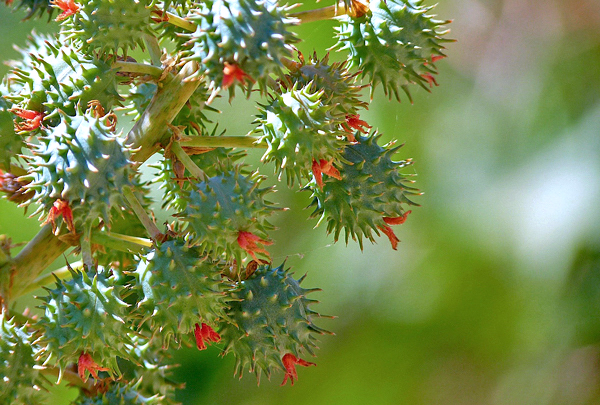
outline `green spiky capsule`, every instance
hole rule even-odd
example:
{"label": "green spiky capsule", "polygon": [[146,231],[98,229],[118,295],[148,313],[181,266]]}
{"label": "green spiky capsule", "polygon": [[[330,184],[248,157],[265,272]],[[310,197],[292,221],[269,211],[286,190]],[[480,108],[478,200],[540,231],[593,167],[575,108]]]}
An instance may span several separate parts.
{"label": "green spiky capsule", "polygon": [[341,180],[328,177],[324,179],[322,190],[314,179],[309,185],[314,199],[311,205],[316,208],[310,217],[319,217],[319,223],[327,220],[327,233],[333,233],[336,241],[338,240],[341,230],[345,229],[345,239],[347,244],[350,237],[358,241],[362,249],[363,236],[374,242],[373,232],[379,236],[379,231],[385,231],[388,225],[384,219],[406,217],[406,206],[417,205],[409,198],[421,194],[414,188],[407,185],[413,181],[408,180],[406,175],[402,175],[399,170],[413,162],[409,160],[395,162],[391,158],[400,147],[392,148],[389,144],[382,147],[376,143],[382,135],[374,132],[364,137],[360,133],[356,134],[357,143],[349,145],[344,149],[343,155],[345,162],[340,167]]}
{"label": "green spiky capsule", "polygon": [[331,114],[335,116],[340,116],[353,115],[357,114],[359,108],[367,108],[369,104],[359,99],[359,92],[364,86],[356,84],[356,77],[359,73],[350,73],[346,66],[348,61],[329,63],[329,53],[319,60],[315,52],[307,61],[302,54],[299,54],[300,63],[291,63],[290,72],[280,81],[288,91],[296,86],[300,88],[310,85],[309,91],[313,93],[323,91],[323,96],[322,103],[325,105],[333,106]]}
{"label": "green spiky capsule", "polygon": [[28,324],[18,328],[13,319],[8,319],[7,310],[0,312],[0,374],[3,384],[0,393],[0,404],[25,405],[43,403],[41,390],[45,381],[40,372],[40,366],[35,359],[39,347],[33,343],[33,336],[28,329]]}
{"label": "green spiky capsule", "polygon": [[409,84],[417,84],[426,89],[428,84],[436,83],[433,74],[437,73],[434,63],[438,58],[443,57],[444,43],[452,41],[442,37],[449,31],[443,27],[450,22],[438,20],[427,14],[433,7],[424,6],[422,0],[372,0],[369,4],[369,11],[364,15],[356,18],[348,16],[340,17],[341,25],[337,28],[339,40],[338,49],[347,49],[350,53],[351,66],[360,69],[363,77],[367,76],[372,85],[372,92],[380,83],[386,95],[400,100],[400,90],[404,91],[410,99]]}
{"label": "green spiky capsule", "polygon": [[63,30],[69,39],[76,40],[83,52],[99,51],[101,53],[115,54],[121,49],[126,56],[128,50],[133,49],[137,46],[144,48],[144,35],[154,35],[151,17],[152,13],[151,5],[153,0],[132,0],[128,1],[114,0],[87,0],[80,3],[79,11],[63,21]]}
{"label": "green spiky capsule", "polygon": [[11,168],[10,167],[11,160],[21,153],[21,150],[24,145],[22,138],[14,131],[13,117],[12,113],[8,111],[12,106],[10,102],[1,96],[4,92],[2,87],[0,87],[0,165],[3,165],[5,169]]}
{"label": "green spiky capsule", "polygon": [[[36,17],[36,13],[38,14],[37,17],[41,17],[45,12],[48,14],[48,18],[51,18],[54,11],[54,9],[51,5],[51,0],[21,0],[18,5],[15,6],[15,8],[24,8],[27,14],[23,20],[26,20],[32,17]],[[11,5],[12,1],[6,1],[7,5]]]}
{"label": "green spiky capsule", "polygon": [[118,93],[116,71],[104,60],[92,54],[85,54],[75,49],[61,36],[44,36],[33,34],[29,39],[28,46],[20,50],[21,60],[11,62],[12,69],[7,76],[8,93],[4,95],[16,106],[27,110],[43,112],[45,123],[54,126],[60,122],[59,111],[71,116],[76,115],[78,107],[85,108],[91,100],[96,100],[107,110],[120,104],[121,98]]}
{"label": "green spiky capsule", "polygon": [[[158,183],[159,187],[163,192],[162,207],[180,212],[186,208],[186,201],[184,196],[188,194],[192,188],[190,182],[179,179],[173,168],[173,160],[165,158],[158,164],[154,166],[158,171],[153,183]],[[220,173],[224,165],[232,167],[235,162],[245,156],[245,152],[229,148],[222,148],[220,147],[200,152],[196,149],[196,153],[190,156],[191,160],[208,176],[213,177]],[[216,125],[214,129],[208,136],[216,136]],[[177,164],[182,166],[181,161]]]}
{"label": "green spiky capsule", "polygon": [[151,253],[141,260],[134,274],[142,299],[138,305],[139,312],[143,313],[142,322],[147,322],[151,331],[161,336],[164,347],[168,347],[171,339],[180,344],[183,337],[193,331],[196,324],[203,323],[215,324],[225,317],[225,303],[224,286],[221,281],[221,268],[223,264],[202,255],[200,249],[188,247],[183,241],[173,240],[161,243]]}
{"label": "green spiky capsule", "polygon": [[323,102],[325,89],[315,92],[311,91],[312,86],[310,82],[305,87],[299,88],[295,87],[280,94],[274,94],[267,105],[261,105],[261,109],[256,121],[259,125],[256,131],[262,133],[259,141],[267,144],[267,149],[260,160],[275,163],[275,172],[280,177],[284,171],[288,184],[293,185],[295,181],[300,181],[309,178],[313,162],[322,160],[338,162],[340,155],[340,151],[347,143],[343,138],[345,133],[340,129],[340,125],[346,117],[332,114],[334,106]]}
{"label": "green spiky capsule", "polygon": [[32,200],[39,205],[38,211],[43,218],[51,211],[56,201],[61,200],[68,202],[73,214],[76,229],[80,230],[100,218],[109,225],[111,208],[125,205],[121,189],[132,185],[133,170],[129,165],[129,152],[123,145],[123,140],[114,134],[103,118],[95,118],[89,110],[84,114],[73,117],[62,115],[61,122],[57,127],[49,129],[45,136],[40,138],[41,143],[33,148],[34,156],[28,175],[23,178],[32,182],[26,187],[36,192]]}
{"label": "green spiky capsule", "polygon": [[215,256],[224,254],[228,261],[236,260],[238,266],[242,265],[242,259],[249,254],[256,259],[256,252],[268,257],[268,253],[256,244],[270,244],[267,233],[275,228],[266,220],[277,208],[263,198],[273,188],[259,188],[260,183],[265,179],[256,172],[247,176],[243,174],[240,165],[229,169],[222,168],[217,175],[200,181],[192,185],[192,189],[183,196],[185,200],[185,209],[178,215],[187,225],[185,230],[188,234],[188,240],[190,244],[199,246],[202,252],[211,253]]}
{"label": "green spiky capsule", "polygon": [[187,35],[188,40],[183,49],[186,61],[197,61],[201,66],[199,73],[207,76],[212,88],[227,87],[231,84],[224,71],[227,65],[236,65],[247,75],[251,89],[253,81],[257,83],[262,91],[266,91],[267,82],[270,74],[283,76],[281,58],[291,57],[291,44],[299,41],[285,26],[296,24],[297,20],[286,16],[290,8],[278,6],[276,2],[271,0],[208,0],[200,5],[198,9],[187,16],[188,20],[198,25],[195,32]]}
{"label": "green spiky capsule", "polygon": [[82,393],[71,405],[153,405],[164,404],[163,397],[158,395],[146,396],[139,392],[140,381],[133,381],[128,384],[120,381],[111,382],[106,391],[92,396]]}
{"label": "green spiky capsule", "polygon": [[103,268],[93,269],[82,272],[71,270],[71,280],[56,279],[56,288],[47,290],[48,296],[40,297],[43,301],[42,307],[46,314],[37,322],[42,331],[39,343],[45,346],[43,355],[46,363],[54,361],[62,374],[69,364],[79,361],[82,352],[88,354],[101,367],[106,367],[111,374],[120,374],[117,362],[117,356],[137,362],[128,349],[132,345],[130,311],[127,304],[120,299],[121,287],[116,284],[115,277]]}
{"label": "green spiky capsule", "polygon": [[221,337],[225,347],[224,355],[232,351],[236,359],[235,374],[241,376],[246,367],[259,378],[263,371],[269,378],[273,370],[287,371],[282,359],[287,353],[297,357],[315,354],[317,336],[328,332],[320,328],[312,322],[320,315],[308,307],[315,301],[305,297],[309,293],[320,289],[304,289],[300,285],[304,277],[296,281],[282,263],[282,266],[262,265],[247,279],[238,283],[231,292],[230,308],[228,312],[230,322],[221,329]]}

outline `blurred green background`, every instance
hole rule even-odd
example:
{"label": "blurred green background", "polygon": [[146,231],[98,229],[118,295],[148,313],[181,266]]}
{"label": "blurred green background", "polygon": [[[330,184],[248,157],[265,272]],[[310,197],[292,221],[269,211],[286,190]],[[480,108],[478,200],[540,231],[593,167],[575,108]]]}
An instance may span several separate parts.
{"label": "blurred green background", "polygon": [[[308,194],[281,187],[277,200],[292,210],[277,215],[272,254],[277,265],[286,258],[298,275],[309,272],[304,285],[324,289],[312,297],[322,301],[314,309],[339,317],[334,320],[321,319],[319,325],[337,333],[322,339],[316,367],[298,369],[300,382],[280,388],[281,374],[257,387],[255,378],[248,374],[240,381],[233,378],[233,357],[219,358],[220,347],[214,346],[203,352],[184,348],[174,355],[181,365],[175,377],[188,385],[177,397],[185,404],[312,404],[600,404],[600,1],[592,0],[441,0],[435,11],[442,19],[453,19],[449,36],[459,41],[448,46],[448,58],[439,62],[439,86],[430,93],[414,88],[414,105],[387,101],[379,91],[363,118],[386,135],[405,144],[397,158],[413,158],[418,187],[424,191],[420,205],[396,231],[402,242],[394,252],[384,236],[361,252],[357,244],[334,243],[323,227],[312,229],[316,221],[307,219]],[[24,13],[0,7],[0,53],[2,61],[18,56],[11,44],[23,45],[30,30],[53,31],[58,26],[40,21],[19,22]],[[15,242],[28,241],[40,228],[36,218],[25,219],[22,209],[0,199],[0,234],[8,234]],[[248,132],[256,107],[242,99],[232,103],[218,102],[224,113],[216,118],[231,136]],[[321,56],[332,43],[333,22],[317,22],[296,29],[305,42],[298,47],[307,54],[315,48]],[[68,403],[76,391],[62,387],[53,392],[52,404]],[[271,175],[272,167],[261,167],[261,172]],[[21,305],[36,305],[35,299]]]}

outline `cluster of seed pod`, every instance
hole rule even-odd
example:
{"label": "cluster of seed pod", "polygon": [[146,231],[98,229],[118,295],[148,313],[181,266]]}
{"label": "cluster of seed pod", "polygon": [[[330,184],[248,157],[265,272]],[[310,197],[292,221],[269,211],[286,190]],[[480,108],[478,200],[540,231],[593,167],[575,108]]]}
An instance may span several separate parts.
{"label": "cluster of seed pod", "polygon": [[[57,251],[73,246],[83,261],[57,273],[54,286],[41,296],[43,312],[32,318],[10,317],[6,307],[27,289],[45,268],[29,271],[14,286],[12,272],[20,272],[9,252],[0,254],[0,284],[4,308],[0,320],[0,367],[29,370],[8,376],[9,389],[2,391],[2,403],[27,404],[44,394],[38,388],[48,384],[44,372],[79,381],[83,389],[77,404],[125,403],[130,404],[173,403],[176,386],[168,377],[168,349],[190,341],[201,350],[217,342],[236,357],[235,374],[284,372],[284,384],[297,378],[295,367],[315,365],[305,357],[315,355],[317,336],[329,333],[314,323],[321,315],[310,308],[309,293],[283,264],[272,263],[268,247],[272,245],[270,216],[282,210],[267,199],[273,188],[260,186],[266,178],[243,162],[244,148],[264,148],[262,163],[273,164],[275,176],[312,193],[313,216],[327,222],[327,232],[362,244],[383,232],[396,250],[398,239],[390,226],[404,223],[418,193],[402,170],[411,160],[393,161],[397,146],[377,144],[382,136],[359,116],[368,105],[362,89],[381,85],[388,96],[410,95],[410,85],[435,85],[435,62],[443,56],[447,21],[435,20],[420,0],[349,0],[318,11],[294,13],[292,7],[269,0],[135,0],[131,1],[24,0],[17,6],[27,9],[27,18],[55,10],[62,29],[50,36],[32,35],[0,87],[0,188],[9,200],[34,208],[44,228],[51,228]],[[251,132],[245,136],[226,136],[211,125],[212,101],[224,91],[234,98],[236,88],[249,96],[254,90],[262,96]],[[311,21],[313,15],[337,18],[337,51],[349,51],[347,62],[330,62],[330,55],[304,57],[293,45],[300,41],[292,27]],[[156,203],[171,213],[173,220],[161,231],[150,214],[154,203],[147,196],[153,186],[162,189],[164,198]],[[152,182],[140,181],[140,165],[156,152],[161,156]],[[127,54],[138,47],[147,52],[149,62],[138,62]],[[136,123],[126,132],[116,113],[127,113]],[[43,248],[34,239],[28,252]]]}

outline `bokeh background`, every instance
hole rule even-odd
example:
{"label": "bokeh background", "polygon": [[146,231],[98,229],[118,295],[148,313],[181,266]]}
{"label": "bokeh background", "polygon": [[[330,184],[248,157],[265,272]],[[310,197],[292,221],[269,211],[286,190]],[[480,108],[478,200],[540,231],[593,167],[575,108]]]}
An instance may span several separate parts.
{"label": "bokeh background", "polygon": [[[439,62],[439,85],[430,93],[414,88],[414,104],[390,102],[378,91],[369,110],[360,116],[391,139],[406,143],[397,158],[413,157],[415,164],[407,171],[416,174],[417,184],[424,194],[406,223],[395,230],[402,242],[394,252],[385,237],[361,251],[356,243],[336,243],[307,216],[308,193],[281,187],[277,199],[292,210],[277,215],[276,244],[271,251],[277,265],[286,258],[298,276],[308,272],[305,285],[324,289],[313,296],[322,302],[314,308],[337,319],[322,319],[318,324],[337,334],[322,338],[316,367],[299,368],[299,383],[280,388],[280,374],[258,386],[253,376],[233,379],[233,357],[221,358],[216,345],[203,352],[184,348],[174,355],[181,365],[174,377],[188,386],[177,397],[185,404],[280,404],[386,404],[596,404],[600,402],[600,8],[599,0],[440,0],[435,12],[441,19],[453,19],[449,36],[459,41],[448,45],[448,58]],[[0,8],[0,59],[5,60],[18,56],[12,45],[23,45],[29,31],[47,32],[58,28],[43,21],[18,21],[25,15]],[[30,240],[40,227],[37,219],[23,217],[23,210],[0,199],[0,232],[18,242]],[[217,101],[224,113],[216,118],[231,136],[248,132],[255,110],[251,102],[236,99],[232,104]],[[306,53],[317,50],[321,56],[332,43],[334,22],[309,23],[296,29],[305,41],[298,47]],[[68,404],[77,392],[63,385],[52,392],[51,404]],[[261,167],[262,173],[271,174],[272,167]],[[345,55],[333,54],[334,59],[343,60]],[[261,154],[250,152],[254,162]],[[34,300],[20,305],[37,305]]]}

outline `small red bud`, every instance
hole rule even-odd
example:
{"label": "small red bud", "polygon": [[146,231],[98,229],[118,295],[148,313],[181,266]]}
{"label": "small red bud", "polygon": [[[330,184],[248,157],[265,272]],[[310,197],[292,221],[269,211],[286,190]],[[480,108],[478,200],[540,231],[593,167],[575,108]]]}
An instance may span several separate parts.
{"label": "small red bud", "polygon": [[200,350],[205,350],[207,347],[205,342],[219,342],[221,339],[220,335],[216,332],[210,326],[203,322],[201,328],[199,324],[195,324],[195,328],[194,333],[196,341],[197,347]]}
{"label": "small red bud", "polygon": [[239,231],[237,241],[240,247],[251,255],[255,261],[259,262],[255,254],[260,252],[270,258],[269,253],[265,250],[257,246],[257,242],[263,245],[272,245],[273,242],[262,239],[252,233],[243,231]]}
{"label": "small red bud", "polygon": [[59,8],[63,11],[56,19],[56,21],[61,21],[78,12],[80,7],[72,0],[51,0],[51,4]]}
{"label": "small red bud", "polygon": [[323,186],[322,174],[325,174],[334,178],[338,180],[342,180],[339,172],[333,165],[332,161],[329,161],[322,159],[317,162],[317,161],[313,159],[312,167],[312,171],[316,182],[319,188],[322,190]]}
{"label": "small red bud", "polygon": [[82,352],[78,360],[78,373],[80,377],[84,382],[87,381],[86,371],[89,371],[92,376],[96,379],[98,379],[97,371],[109,371],[109,369],[101,367],[96,363],[88,353]]}
{"label": "small red bud", "polygon": [[305,366],[305,367],[310,366],[316,366],[316,363],[308,362],[302,359],[296,358],[292,353],[288,353],[283,356],[282,362],[286,370],[283,382],[282,381],[282,386],[286,384],[289,377],[292,386],[294,384],[294,380],[298,378],[295,368],[296,365]]}

